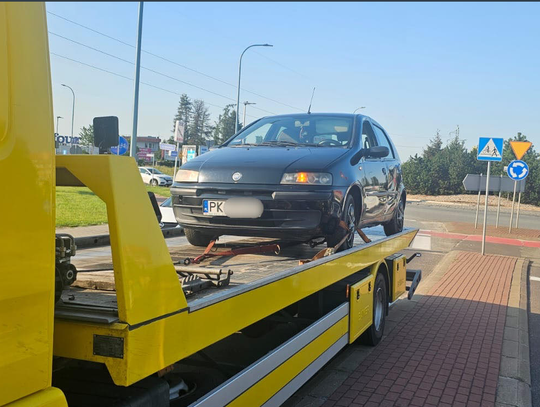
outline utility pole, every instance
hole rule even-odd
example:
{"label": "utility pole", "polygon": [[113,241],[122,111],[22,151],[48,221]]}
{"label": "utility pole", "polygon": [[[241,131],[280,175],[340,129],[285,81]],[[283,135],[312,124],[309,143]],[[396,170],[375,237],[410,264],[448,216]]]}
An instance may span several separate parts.
{"label": "utility pole", "polygon": [[133,126],[130,149],[130,157],[136,157],[137,134],[138,114],[139,84],[140,86],[140,65],[141,53],[142,33],[143,11],[143,2],[139,2],[138,36],[137,37],[136,59],[135,78],[134,98],[133,117]]}
{"label": "utility pole", "polygon": [[246,109],[247,105],[254,105],[257,103],[251,103],[247,101],[245,101],[244,104],[243,121],[243,126],[241,127],[245,127],[246,119]]}

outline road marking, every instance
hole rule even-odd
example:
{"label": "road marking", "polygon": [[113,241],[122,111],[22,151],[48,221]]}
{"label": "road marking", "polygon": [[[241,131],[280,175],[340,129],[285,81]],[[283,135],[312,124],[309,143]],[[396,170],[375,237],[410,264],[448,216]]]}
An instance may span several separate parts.
{"label": "road marking", "polygon": [[530,276],[530,280],[535,281],[540,281],[540,277]]}

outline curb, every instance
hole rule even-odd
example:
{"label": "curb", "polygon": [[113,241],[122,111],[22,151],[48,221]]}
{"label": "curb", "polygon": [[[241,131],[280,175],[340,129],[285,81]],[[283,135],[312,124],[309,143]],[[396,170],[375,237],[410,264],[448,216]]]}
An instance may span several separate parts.
{"label": "curb", "polygon": [[[106,246],[110,245],[110,234],[103,234],[105,235],[100,235],[79,237],[75,238],[75,243],[78,249],[85,248],[98,247],[102,246]],[[167,228],[161,229],[163,234],[164,238],[168,238],[180,236],[184,235],[183,228],[179,227],[172,228]]]}
{"label": "curb", "polygon": [[529,347],[528,316],[527,309],[528,304],[527,285],[529,259],[518,259],[513,274],[506,315],[498,386],[497,387],[496,406],[504,407],[511,406],[528,407],[532,405],[531,381]]}

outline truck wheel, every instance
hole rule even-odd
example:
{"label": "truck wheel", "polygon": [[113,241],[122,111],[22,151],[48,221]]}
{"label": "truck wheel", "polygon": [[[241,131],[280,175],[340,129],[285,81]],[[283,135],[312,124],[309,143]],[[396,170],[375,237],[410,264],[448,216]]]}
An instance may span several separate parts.
{"label": "truck wheel", "polygon": [[386,237],[403,231],[404,223],[404,202],[400,199],[398,206],[395,211],[392,220],[384,225],[384,230]]}
{"label": "truck wheel", "polygon": [[374,286],[373,299],[373,323],[364,334],[364,340],[366,344],[373,346],[377,345],[382,338],[384,331],[386,314],[388,305],[385,279],[381,272],[378,271]]}
{"label": "truck wheel", "polygon": [[209,244],[212,239],[213,241],[213,236],[190,228],[184,228],[184,232],[186,237],[188,241],[191,245],[205,247]]}
{"label": "truck wheel", "polygon": [[[356,228],[357,221],[356,217],[356,213],[355,209],[357,205],[353,196],[352,195],[348,195],[345,202],[344,210],[342,214],[341,218],[349,228]],[[335,247],[347,233],[344,229],[338,226],[333,234],[327,237],[327,245],[330,249],[330,247]],[[354,241],[355,233],[352,233],[349,237],[341,246],[337,251],[339,252],[353,247]]]}

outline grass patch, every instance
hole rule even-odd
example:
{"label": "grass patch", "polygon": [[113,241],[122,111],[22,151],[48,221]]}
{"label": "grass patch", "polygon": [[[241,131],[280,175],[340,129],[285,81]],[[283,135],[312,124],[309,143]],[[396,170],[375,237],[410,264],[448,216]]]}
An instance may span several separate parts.
{"label": "grass patch", "polygon": [[[105,203],[88,188],[84,187],[56,187],[56,227],[68,227],[98,225],[107,223],[107,215]],[[170,197],[170,189],[167,187],[156,187],[146,186],[146,190],[154,192],[158,196]]]}
{"label": "grass patch", "polygon": [[82,226],[97,225],[107,223],[107,217],[106,206],[104,202],[86,187],[56,187],[56,227]]}
{"label": "grass patch", "polygon": [[153,167],[155,168],[163,173],[168,175],[173,176],[174,168],[175,167],[162,166],[158,166],[160,165]]}

